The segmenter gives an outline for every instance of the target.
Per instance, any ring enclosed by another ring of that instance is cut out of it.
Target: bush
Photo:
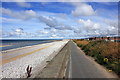
[[[95,60],[100,64],[102,65],[105,64],[104,61],[104,57],[99,54],[96,54],[95,56]]]

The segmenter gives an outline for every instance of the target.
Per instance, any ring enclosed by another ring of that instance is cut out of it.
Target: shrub
[[[99,54],[96,54],[95,56],[95,60],[100,64],[102,65],[105,64],[104,61],[104,57]]]

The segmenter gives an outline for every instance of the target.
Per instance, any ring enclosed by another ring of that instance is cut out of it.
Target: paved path
[[[71,78],[114,78],[117,76],[112,76],[114,75],[106,71],[103,67],[98,64],[93,60],[87,56],[82,52],[83,51],[79,49],[76,44],[72,41],[69,42],[71,54],[69,65],[69,69],[67,70],[68,74],[68,77]]]

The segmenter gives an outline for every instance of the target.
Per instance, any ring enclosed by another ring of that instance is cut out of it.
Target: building
[[[90,37],[92,38],[88,38],[88,40],[100,40],[111,41],[116,42],[120,42],[120,37]]]

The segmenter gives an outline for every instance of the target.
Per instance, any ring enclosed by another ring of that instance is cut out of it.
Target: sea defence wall
[[[69,75],[67,74],[69,74],[68,69],[69,71],[69,66],[70,54],[70,50],[69,41],[59,52],[47,65],[43,70],[42,68],[42,72],[41,70],[38,75],[37,74],[35,78],[38,78],[47,79],[45,78],[49,79],[47,78],[51,79],[55,78],[60,79],[68,78]]]
[[[68,41],[69,40],[64,40],[62,41],[57,41],[49,43],[42,44],[36,45],[29,47],[31,46],[27,47],[29,46],[25,47],[11,50],[8,50],[1,53],[4,54],[6,54],[8,56],[7,54],[9,54],[9,56],[13,55],[11,56],[13,57],[7,58],[6,59],[3,54],[4,59],[3,61],[2,59],[2,65],[1,63],[0,67],[2,67],[2,78],[26,78],[27,76],[27,72],[26,70],[29,64],[29,67],[32,67],[31,73],[31,75],[32,73],[31,78],[34,78],[38,73],[40,71],[48,64],[48,62],[52,60],[65,45]]]

